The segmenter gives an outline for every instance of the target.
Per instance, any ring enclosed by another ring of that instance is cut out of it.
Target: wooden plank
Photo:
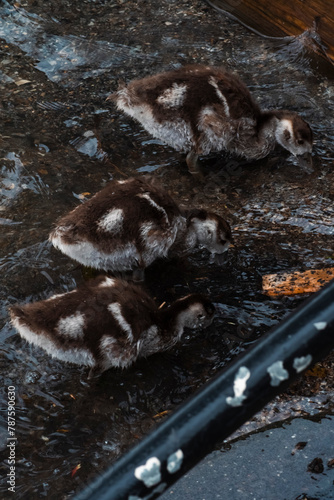
[[[302,272],[297,271],[292,273],[272,274],[266,275],[262,277],[262,288],[264,293],[273,297],[281,295],[291,295],[307,293],[312,293],[319,290],[324,284],[334,279],[334,268],[326,268],[322,269],[309,270]]]
[[[312,29],[317,19],[317,33],[320,37],[321,41],[326,47],[326,55],[334,61],[334,0],[276,0],[274,3],[267,0],[211,0],[207,2],[212,6],[227,12],[235,17],[244,24],[254,30],[266,36],[277,37],[288,36],[297,36],[308,30]],[[309,40],[311,44],[311,36]]]

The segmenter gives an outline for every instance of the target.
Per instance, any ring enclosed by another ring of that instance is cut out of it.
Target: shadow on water
[[[5,401],[7,386],[16,387],[16,498],[69,498],[129,448],[198,388],[301,302],[300,297],[271,300],[261,293],[261,276],[271,272],[333,266],[334,189],[333,158],[334,85],[328,78],[316,76],[306,64],[301,68],[276,52],[261,39],[197,1],[167,2],[40,1],[3,2],[0,7],[0,101],[1,135],[0,191],[1,199],[0,267],[1,369]],[[205,332],[186,337],[174,350],[141,361],[127,371],[113,370],[88,383],[86,369],[62,364],[20,340],[9,323],[7,307],[15,302],[30,302],[72,289],[84,279],[81,268],[51,247],[47,241],[49,231],[58,217],[98,191],[111,179],[152,172],[181,204],[208,207],[230,220],[237,244],[224,268],[209,263],[201,250],[186,260],[156,264],[148,271],[147,286],[158,303],[171,301],[190,292],[207,292],[218,307],[215,321]],[[115,111],[105,100],[120,79],[126,80],[194,61],[226,65],[241,75],[263,107],[279,107],[299,110],[314,128],[316,139],[313,170],[306,173],[280,149],[262,161],[251,164],[222,156],[203,159],[207,183],[200,185],[188,175],[183,157],[147,135],[140,126]],[[7,413],[1,414],[2,469],[7,476]],[[7,484],[0,485],[1,496],[7,495]]]

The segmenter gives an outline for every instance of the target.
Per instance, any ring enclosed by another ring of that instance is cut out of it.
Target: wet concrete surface
[[[291,500],[334,499],[334,488],[333,445],[334,435],[333,416],[316,421],[296,418],[279,428],[269,428],[264,431],[247,436],[210,454],[197,466],[160,497],[163,500],[191,500],[195,498],[199,500],[229,499],[238,500]]]
[[[262,274],[334,266],[333,239],[334,208],[333,132],[334,82],[314,71],[305,55],[292,59],[243,27],[214,11],[202,1],[161,2],[103,1],[2,1],[0,8],[0,145],[1,153],[0,176],[1,215],[0,252],[1,287],[0,292],[0,359],[5,401],[7,386],[16,387],[16,436],[17,498],[70,498],[155,426],[159,421],[305,299],[302,297],[270,299],[261,293]],[[72,289],[90,275],[51,247],[47,241],[49,231],[57,218],[98,191],[111,179],[119,179],[151,172],[180,203],[212,209],[230,221],[237,244],[224,268],[208,263],[206,253],[199,252],[185,260],[157,263],[148,272],[146,286],[159,303],[171,301],[190,292],[208,292],[217,306],[217,316],[211,327],[202,334],[185,337],[180,345],[171,351],[139,362],[128,371],[109,371],[96,381],[88,382],[86,369],[62,364],[20,340],[9,323],[7,308],[10,304],[41,299]],[[188,174],[183,156],[150,137],[140,126],[116,111],[106,98],[119,82],[192,62],[225,65],[240,74],[263,107],[297,109],[312,126],[316,138],[312,169],[305,171],[280,148],[262,161],[249,163],[221,155],[202,159],[206,182],[200,184]],[[329,357],[292,387],[275,411],[257,418],[268,424],[273,413],[287,419],[293,410],[283,405],[297,396],[303,398],[328,395],[331,400],[325,411],[332,414],[333,356]],[[2,470],[7,475],[7,422],[5,413],[1,422]],[[0,485],[1,495],[8,495],[7,484]]]

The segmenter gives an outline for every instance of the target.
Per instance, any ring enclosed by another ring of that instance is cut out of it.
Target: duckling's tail
[[[17,330],[22,337],[26,337],[25,336],[22,332],[25,328],[26,327],[30,327],[29,317],[26,313],[25,307],[24,306],[14,305],[9,308],[11,323]]]
[[[109,95],[108,96],[106,99],[106,101],[110,100],[112,101],[116,101],[117,97],[117,92],[116,92],[114,93],[113,93]]]
[[[124,80],[119,80],[118,83],[118,87],[117,91],[110,94],[106,99],[106,101],[110,100],[112,101],[116,101],[118,97],[118,92],[126,87],[126,84]]]
[[[9,311],[12,323],[16,320],[25,320],[26,315],[23,307],[16,305],[9,307]]]

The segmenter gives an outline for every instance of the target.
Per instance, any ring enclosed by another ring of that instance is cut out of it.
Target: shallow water
[[[150,430],[167,414],[302,301],[301,297],[270,300],[261,293],[261,276],[268,273],[334,265],[333,236],[334,210],[333,136],[334,82],[316,74],[306,63],[297,66],[260,38],[198,1],[140,2],[70,1],[44,2],[28,0],[14,3],[3,1],[0,7],[0,83],[2,99],[0,103],[1,143],[0,186],[1,206],[0,261],[1,279],[0,302],[0,358],[5,400],[8,386],[16,386],[16,434],[17,498],[69,498]],[[157,264],[148,271],[147,286],[158,302],[171,301],[194,290],[209,293],[217,306],[217,317],[209,329],[192,337],[186,335],[176,349],[141,361],[127,371],[110,370],[98,380],[87,382],[87,369],[62,364],[20,340],[8,322],[8,304],[37,300],[72,289],[85,279],[80,267],[52,248],[47,241],[49,231],[58,217],[103,187],[111,179],[118,179],[151,171],[181,203],[214,209],[231,222],[237,244],[224,268],[208,263],[206,253],[198,252],[185,261]],[[127,80],[190,62],[222,63],[239,72],[263,107],[279,107],[299,110],[312,126],[316,140],[312,170],[304,171],[280,148],[265,159],[252,164],[221,156],[204,159],[206,178],[204,186],[188,175],[183,156],[148,136],[139,126],[117,112],[105,98],[116,88],[118,79]],[[7,475],[7,416],[1,415],[2,468]],[[7,484],[0,485],[1,496],[7,493]]]

